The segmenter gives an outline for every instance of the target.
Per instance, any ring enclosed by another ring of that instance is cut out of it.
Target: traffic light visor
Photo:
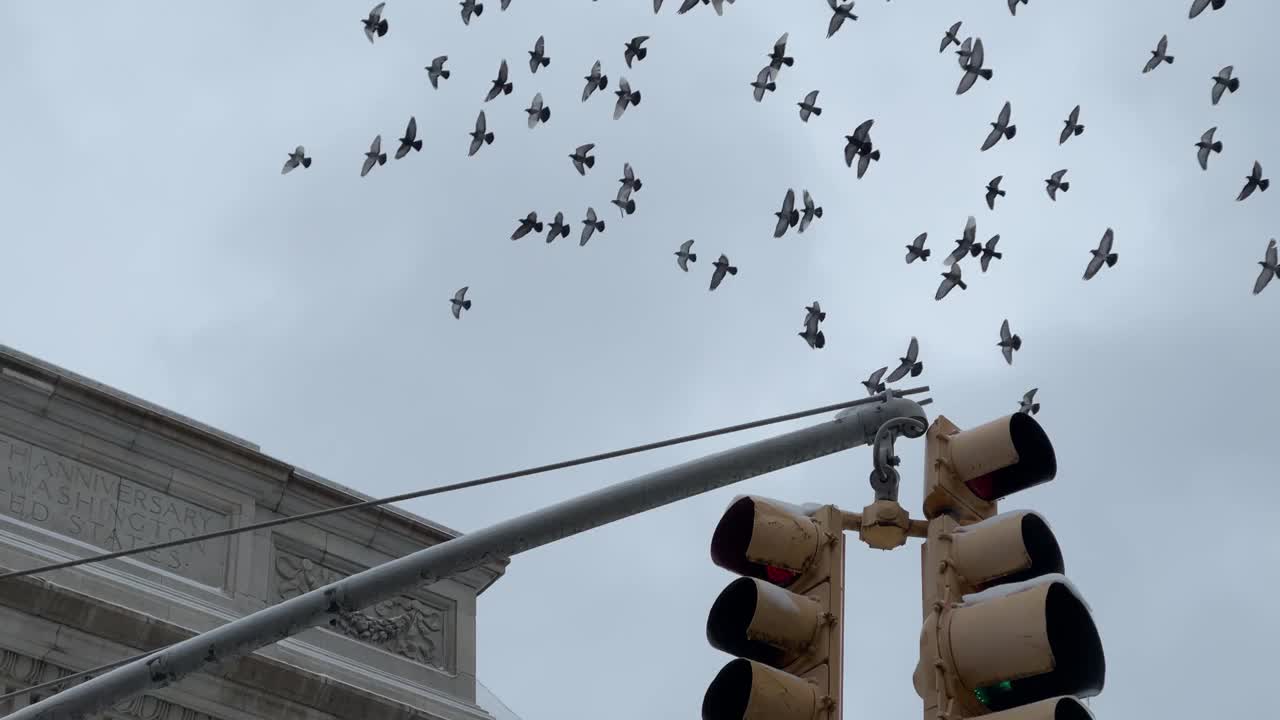
[[[794,594],[759,579],[744,577],[731,582],[715,601],[708,616],[707,637],[713,647],[729,654],[780,667],[788,665],[811,646],[821,622],[822,603],[813,598]]]
[[[743,576],[760,579],[781,587],[787,587],[814,562],[821,546],[821,534],[816,520],[779,503],[758,497],[745,496],[735,500],[725,512],[714,531],[711,544],[711,558],[717,566]]]
[[[986,502],[993,502],[1007,496],[1053,479],[1056,474],[1056,458],[1051,442],[1042,427],[1028,414],[1016,413],[950,436],[948,441],[952,465],[959,478],[974,495]]]
[[[701,713],[703,720],[809,720],[817,715],[819,704],[819,693],[825,691],[816,684],[755,662],[739,658],[727,663],[713,680],[704,697]]]
[[[1065,696],[1042,701],[1007,711],[995,713],[983,716],[983,720],[1094,720],[1094,716],[1080,701],[1073,697]]]

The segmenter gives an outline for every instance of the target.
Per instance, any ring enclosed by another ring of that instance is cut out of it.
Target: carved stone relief
[[[447,648],[448,612],[411,595],[401,595],[378,604],[361,612],[343,612],[333,629],[345,635],[427,666],[449,671],[451,658]],[[275,562],[277,592],[281,600],[288,599],[334,582],[345,575],[294,554],[277,551]]]

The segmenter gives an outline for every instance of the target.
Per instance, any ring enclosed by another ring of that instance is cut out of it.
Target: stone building
[[[20,569],[357,502],[369,497],[266,455],[257,445],[0,345],[0,567]],[[169,645],[338,578],[456,536],[458,532],[392,507],[381,506],[0,582],[0,695]],[[206,673],[193,675],[168,688],[120,704],[101,717],[143,720],[366,720],[488,720],[491,716],[476,704],[476,598],[504,573],[506,562],[479,567],[342,618],[337,628],[312,629]],[[0,716],[31,703],[29,696],[0,699]]]

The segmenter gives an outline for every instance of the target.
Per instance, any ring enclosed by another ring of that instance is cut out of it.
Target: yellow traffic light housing
[[[708,617],[707,634],[711,646],[738,657],[724,666],[706,692],[702,708],[703,720],[839,720],[841,713],[841,684],[843,641],[844,540],[840,510],[826,505],[810,514],[778,501],[748,495],[735,500],[723,515],[712,537],[711,556],[716,565],[743,576],[729,584],[714,602]]]
[[[924,512],[926,518],[932,519],[945,512],[957,513],[975,520],[993,516],[999,499],[1053,479],[1056,474],[1056,457],[1046,433],[1030,415],[1016,412],[963,432],[943,416],[938,416],[926,434],[926,478]]]

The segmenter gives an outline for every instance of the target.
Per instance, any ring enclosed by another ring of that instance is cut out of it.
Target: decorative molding
[[[448,610],[437,607],[422,598],[409,595],[401,595],[382,602],[363,612],[343,612],[333,629],[347,636],[421,664],[451,672],[451,657],[447,651]],[[277,550],[275,559],[276,589],[281,601],[333,583],[345,575],[301,556]]]
[[[151,695],[140,695],[118,703],[101,716],[122,716],[139,720],[218,720],[209,714],[191,709]],[[27,687],[64,677],[75,672],[44,660],[38,659],[4,648],[0,653],[0,676],[20,686]],[[87,681],[88,675],[69,680],[65,685],[55,685],[36,692],[42,699],[53,695],[68,687]],[[24,706],[31,703],[30,697],[22,699]]]

